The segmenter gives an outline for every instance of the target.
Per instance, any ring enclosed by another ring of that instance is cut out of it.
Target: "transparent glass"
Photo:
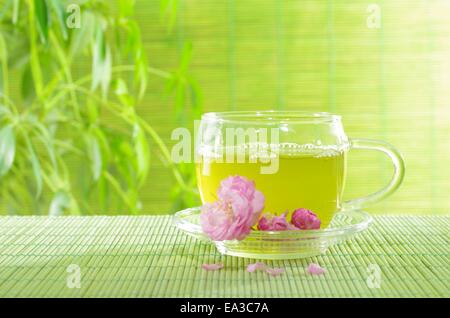
[[[253,231],[242,241],[234,240],[213,242],[218,250],[221,254],[248,258],[265,259],[293,259],[309,257],[325,253],[329,247],[348,239],[357,234],[367,229],[372,222],[372,218],[366,213],[360,210],[345,210],[336,214],[331,223],[326,229],[314,230],[288,231]],[[204,233],[200,225],[200,208],[197,207],[184,210],[176,213],[173,220],[175,225],[186,234],[203,241],[211,241]]]
[[[203,203],[214,201],[216,192],[221,180],[231,175],[241,175],[255,181],[257,189],[263,192],[266,198],[265,211],[279,214],[286,211],[290,212],[298,208],[306,208],[315,212],[322,221],[322,228],[326,228],[330,223],[335,212],[346,209],[358,209],[381,200],[394,192],[401,183],[404,173],[404,165],[401,155],[393,146],[381,141],[362,139],[349,139],[345,133],[340,116],[328,113],[312,113],[300,111],[236,111],[228,112],[205,113],[202,117],[196,141],[197,169],[197,181]],[[393,164],[393,175],[391,181],[382,189],[366,196],[343,202],[342,197],[346,178],[347,154],[350,149],[363,149],[381,151],[391,159]]]

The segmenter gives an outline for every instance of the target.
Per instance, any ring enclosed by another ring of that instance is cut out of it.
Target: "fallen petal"
[[[325,273],[326,273],[326,269],[323,268],[319,265],[315,263],[310,263],[307,269],[308,273],[312,274],[313,275],[321,275]]]
[[[262,270],[266,269],[266,265],[264,263],[260,262],[255,262],[257,263],[249,264],[247,267],[247,272],[254,272],[258,270]]]
[[[204,270],[211,271],[219,270],[223,268],[225,266],[221,263],[217,263],[219,264],[203,264],[202,267]]]
[[[268,268],[264,271],[266,271],[266,273],[272,276],[277,276],[282,274],[286,271],[282,268]]]

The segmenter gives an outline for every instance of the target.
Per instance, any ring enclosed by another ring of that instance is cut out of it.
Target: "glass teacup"
[[[266,199],[264,211],[276,214],[287,212],[292,213],[295,209],[303,208],[313,211],[321,221],[321,228],[327,227],[335,213],[342,209],[355,209],[383,199],[395,191],[401,183],[404,173],[404,164],[400,154],[393,146],[381,141],[362,139],[349,139],[344,132],[340,116],[328,113],[311,113],[299,111],[238,111],[228,112],[207,113],[202,116],[197,141],[197,179],[201,198],[203,203],[215,201],[217,189],[221,181],[230,176],[239,175],[254,181],[257,189],[263,193]],[[377,150],[387,154],[393,162],[394,168],[393,178],[387,186],[379,191],[364,197],[343,202],[342,198],[345,182],[348,151],[353,148]]]

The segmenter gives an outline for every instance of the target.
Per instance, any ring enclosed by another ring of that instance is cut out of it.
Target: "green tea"
[[[203,162],[197,165],[197,180],[201,196],[203,202],[211,202],[216,200],[216,192],[222,179],[235,175],[239,175],[255,181],[256,188],[264,194],[266,201],[264,211],[279,214],[287,211],[291,212],[298,208],[305,208],[311,210],[318,215],[322,223],[321,228],[327,227],[336,211],[340,208],[341,198],[343,190],[346,161],[346,152],[335,152],[324,155],[301,154],[280,154],[278,171],[273,174],[261,174],[261,166],[267,166],[267,164],[259,163],[249,163],[247,159],[245,163],[221,163],[210,159],[208,176],[203,173]]]

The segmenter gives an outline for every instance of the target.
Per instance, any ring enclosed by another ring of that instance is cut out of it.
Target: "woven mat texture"
[[[344,243],[333,247],[325,255],[300,260],[278,261],[267,261],[268,266],[285,268],[286,272],[282,276],[272,277],[263,272],[249,273],[244,268],[255,260],[220,255],[212,244],[199,242],[187,236],[173,226],[169,216],[63,217],[0,217],[0,297],[392,297],[449,297],[450,284],[448,234],[450,217],[446,216],[377,216],[369,230]],[[320,276],[313,276],[306,273],[305,269],[310,262],[316,262],[327,269],[327,274]],[[224,262],[225,268],[219,271],[207,272],[201,269],[202,263]],[[376,273],[378,266],[381,271]]]

